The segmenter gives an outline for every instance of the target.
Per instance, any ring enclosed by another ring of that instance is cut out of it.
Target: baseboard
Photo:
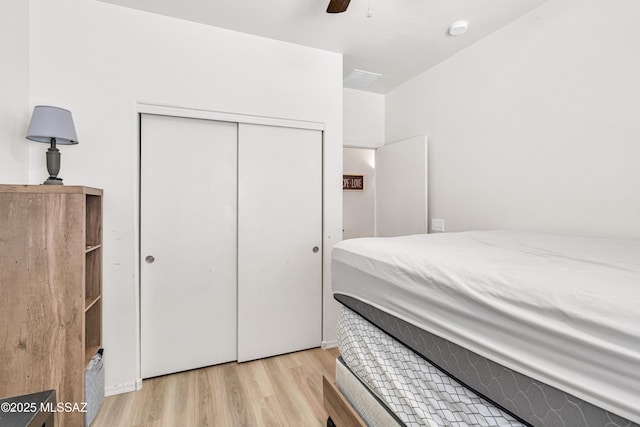
[[[138,380],[105,388],[105,397],[139,390],[142,386],[142,379],[138,379]]]
[[[334,348],[338,346],[337,340],[332,340],[334,341],[322,341],[321,346],[322,349],[327,349]]]

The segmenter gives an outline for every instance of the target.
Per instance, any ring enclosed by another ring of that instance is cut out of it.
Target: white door
[[[427,192],[428,188],[427,161],[427,136],[420,136],[382,146],[376,150],[375,160],[376,176],[376,236],[382,237],[428,233],[428,201]]]
[[[236,330],[237,234],[236,229],[237,207],[237,124],[166,116],[143,115],[141,121],[141,374],[145,378],[236,360],[237,340]]]
[[[319,346],[321,340],[322,234],[322,133],[318,131],[244,124],[239,124],[238,269],[238,362]]]

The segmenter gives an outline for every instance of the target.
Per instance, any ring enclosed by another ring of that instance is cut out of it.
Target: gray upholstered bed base
[[[566,393],[489,360],[466,349],[418,328],[354,298],[339,294],[333,294],[336,299],[444,371],[487,399],[536,427],[604,427],[640,427],[636,424]]]

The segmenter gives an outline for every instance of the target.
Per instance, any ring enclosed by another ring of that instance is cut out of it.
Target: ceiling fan
[[[330,2],[326,11],[328,13],[341,13],[347,10],[347,8],[350,2],[350,0],[330,0]]]

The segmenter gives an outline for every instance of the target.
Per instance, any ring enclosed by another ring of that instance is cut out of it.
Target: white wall
[[[344,125],[344,145],[348,147],[358,147],[373,148],[384,145],[385,125],[385,95],[372,93],[346,88],[343,91]]]
[[[324,141],[324,301],[324,340],[334,340],[337,309],[330,295],[330,248],[341,238],[342,194],[340,189],[342,161],[342,57],[336,54],[128,9],[91,0],[31,0],[31,104],[50,103],[73,111],[80,145],[62,147],[62,165],[60,175],[66,183],[96,186],[104,189],[104,337],[107,389],[109,393],[131,389],[140,375],[138,363],[137,201],[138,171],[138,131],[136,103],[140,101],[208,110],[320,122],[326,125]],[[31,182],[39,182],[46,173],[39,159],[33,158]],[[167,165],[167,173],[181,173]],[[176,156],[180,155],[180,145],[173,147]]]
[[[374,237],[375,229],[374,225],[375,215],[375,150],[362,148],[344,148],[343,157],[343,173],[351,175],[363,175],[364,183],[364,190],[360,191],[343,191],[343,238],[347,239],[359,237]]]
[[[355,192],[345,191],[343,195],[343,217],[344,239],[374,235],[375,187],[375,148],[384,145],[385,99],[384,95],[346,88],[343,91],[344,143],[345,147],[343,165],[345,174],[364,174],[365,188],[364,192]]]
[[[517,228],[600,236],[640,237],[640,110],[637,103],[640,98],[640,38],[637,34],[637,18],[640,14],[640,3],[636,0],[552,0],[389,93],[386,98],[386,141],[392,141],[423,133],[429,135],[429,206],[431,217],[445,219],[447,231],[495,228]]]
[[[28,151],[29,143],[25,138],[30,116],[28,101],[29,75],[29,1],[2,1],[0,5],[0,58],[2,58],[0,69],[0,183],[11,184],[24,184],[28,182]],[[43,148],[42,157],[43,163],[47,145],[38,144]]]

